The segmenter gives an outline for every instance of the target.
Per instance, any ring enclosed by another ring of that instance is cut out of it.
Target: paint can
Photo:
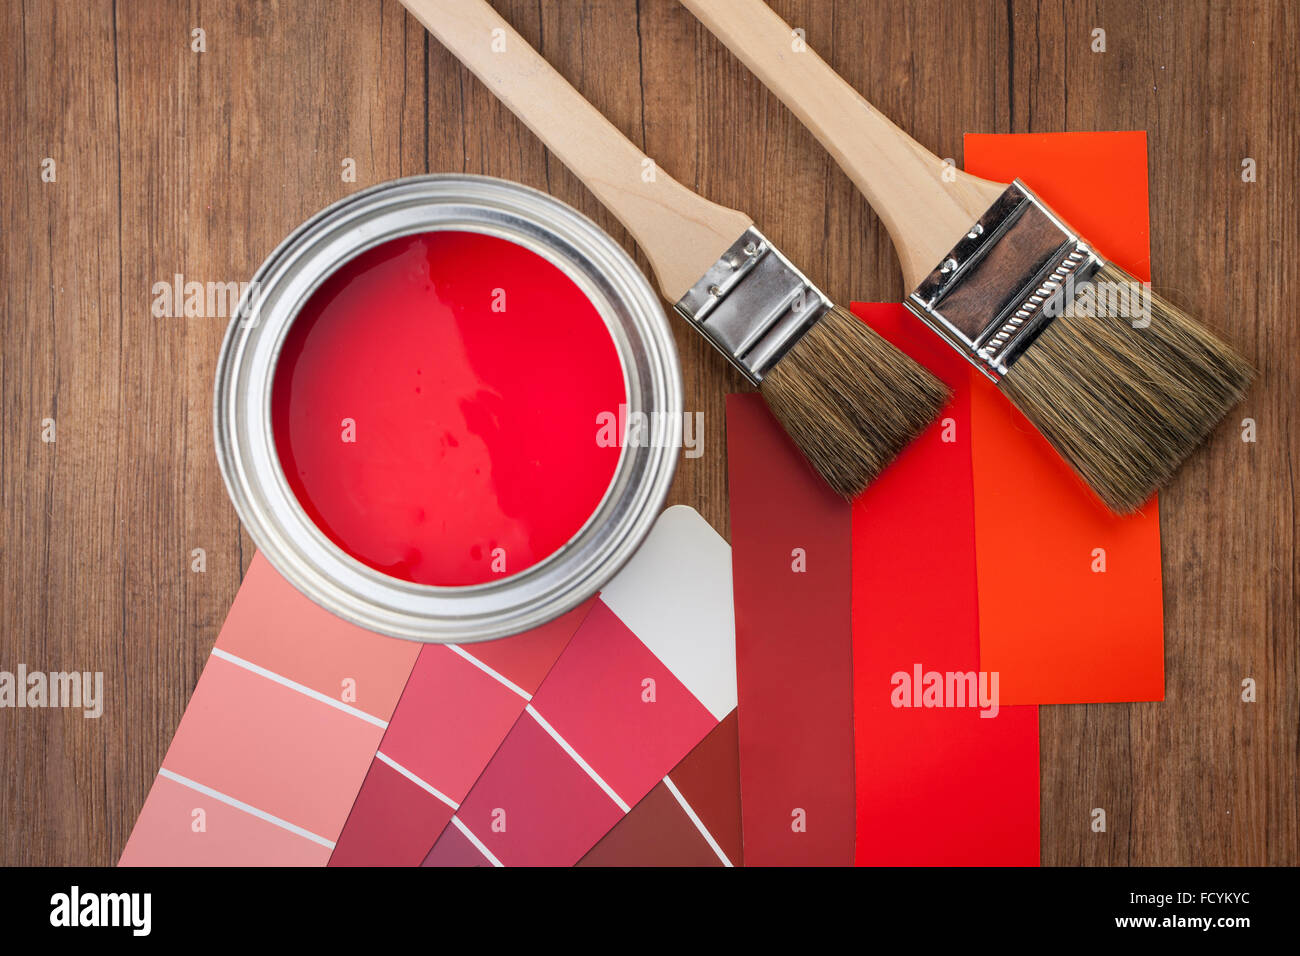
[[[431,175],[387,182],[341,200],[304,223],[273,252],[255,274],[228,329],[219,357],[214,397],[214,430],[219,465],[235,508],[258,549],[291,584],[323,608],[368,630],[425,642],[471,642],[507,636],[537,627],[593,596],[636,550],[661,510],[675,470],[682,425],[682,380],[672,335],[657,294],[624,250],[597,226],[566,204],[535,190],[501,179],[466,175]],[[359,256],[402,237],[441,232],[472,233],[508,241],[545,259],[578,288],[600,317],[621,367],[625,405],[616,411],[621,429],[614,473],[598,505],[572,537],[543,559],[518,572],[464,586],[434,586],[382,572],[346,552],[310,518],[285,474],[272,421],[273,386],[286,338],[304,306],[331,276]],[[625,422],[638,422],[635,440],[629,440]]]

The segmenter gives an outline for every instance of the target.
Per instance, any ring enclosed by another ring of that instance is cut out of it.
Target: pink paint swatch
[[[534,835],[502,850],[511,861],[574,862],[736,705],[729,549],[695,512],[680,507],[667,510],[639,552],[593,601],[526,635],[461,648],[393,641],[347,626],[307,603],[260,558],[255,559],[122,857],[124,866],[181,863],[247,865],[388,865],[453,859],[487,861],[486,845],[453,822],[432,854],[429,848],[458,805],[474,816],[489,792],[509,794],[515,831]],[[595,781],[556,726],[586,749],[628,797]],[[556,725],[548,724],[530,700],[552,712]],[[486,808],[486,831],[492,841],[492,808]],[[313,625],[323,635],[319,648],[310,640]]]
[[[428,645],[423,648],[330,860],[330,865],[418,866],[518,718],[540,682],[590,610],[595,599],[528,633],[463,647]]]
[[[735,707],[734,645],[729,548],[695,512],[678,506],[667,511],[634,559],[606,589],[581,626],[426,859],[426,866],[464,862],[466,842],[493,865],[573,865],[591,848]]]
[[[382,727],[215,656],[206,666],[162,765],[165,769],[218,790],[331,840],[337,835],[382,733]],[[266,746],[267,736],[285,741],[293,746]]]
[[[362,783],[389,716],[418,653],[417,645],[372,634],[336,619],[301,596],[259,556],[253,560],[122,855],[120,865],[317,865],[325,863]]]
[[[341,699],[350,681],[349,703],[363,711],[386,720],[400,697],[419,650],[419,645],[363,630],[326,611],[284,581],[259,552],[253,558],[216,641],[215,647],[328,696]]]
[[[160,775],[155,781],[120,860],[119,866],[323,866],[331,850],[326,842],[317,842],[195,790],[191,787]]]

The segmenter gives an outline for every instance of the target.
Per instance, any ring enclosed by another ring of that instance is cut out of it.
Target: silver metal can
[[[471,175],[432,175],[395,180],[352,195],[323,210],[292,233],[258,269],[222,342],[215,385],[214,424],[217,458],[232,501],[252,540],[280,574],[318,605],[368,630],[425,642],[476,642],[518,633],[546,622],[594,595],[637,549],[660,512],[675,470],[682,426],[681,374],[671,331],[656,292],[623,249],[585,216],[548,195],[505,180]],[[629,417],[647,425],[634,445],[624,441],[613,479],[598,508],[570,541],[544,560],[516,574],[473,586],[440,587],[399,580],[364,565],[329,540],[306,515],[285,477],[275,448],[271,414],[272,385],[285,335],[307,299],[340,266],[370,248],[399,237],[438,230],[477,232],[516,242],[557,266],[583,291],[604,320],[621,360]]]

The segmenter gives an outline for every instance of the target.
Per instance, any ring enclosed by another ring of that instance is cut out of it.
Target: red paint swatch
[[[739,779],[738,720],[734,710],[577,863],[581,866],[742,866],[743,859]]]
[[[456,816],[502,865],[573,865],[700,740],[718,722],[603,602],[597,601],[534,699],[456,812]]]
[[[954,398],[933,424],[853,504],[853,646],[857,816],[856,861],[865,865],[1037,865],[1039,858],[1039,769],[1037,708],[1001,706],[989,718],[954,678],[950,694],[946,674],[975,674],[980,666],[971,463],[970,375],[967,362],[897,305],[854,305],[854,311],[882,336],[927,367],[954,390]],[[942,689],[929,706],[900,682],[899,674],[909,682],[919,666],[921,675],[944,674]]]
[[[541,725],[531,711],[522,715],[456,815],[503,866],[572,865],[623,816],[624,811]]]
[[[850,505],[831,491],[795,448],[758,394],[728,396],[727,433],[736,622],[740,763],[745,852],[747,865],[852,865],[854,840],[853,643],[851,624],[851,571],[852,526]]]
[[[427,645],[423,648],[330,860],[330,865],[418,866],[522,712],[529,699],[591,608],[594,599],[530,632],[495,641],[465,646]]]
[[[642,547],[602,594],[428,856],[425,865],[448,865],[464,859],[466,842],[493,865],[574,865],[735,708],[734,622],[729,547],[696,513],[679,505],[665,511]],[[715,815],[717,797],[705,812]]]
[[[475,846],[462,830],[454,826],[450,826],[444,832],[423,862],[423,866],[440,867],[484,867],[492,865],[476,845]]]
[[[578,866],[672,867],[714,867],[723,865],[699,829],[684,810],[680,802],[665,783],[660,782],[593,848],[578,862]]]
[[[578,532],[601,502],[617,465],[621,449],[598,443],[598,414],[617,411],[626,398],[622,368],[612,338],[594,306],[561,270],[536,254],[507,240],[469,232],[433,232],[391,240],[354,258],[329,277],[305,304],[286,337],[274,380],[271,421],[283,471],[308,516],[340,548],[372,568],[405,580],[430,585],[473,585],[525,570],[555,552]]]
[[[1154,497],[1137,515],[1116,516],[1103,507],[1027,420],[989,383],[971,369],[973,469],[982,667],[1001,672],[1004,702],[1040,704],[1162,700],[1164,696],[1163,617],[1158,503]],[[1105,254],[1140,279],[1149,278],[1149,255],[1146,133],[1139,131],[966,136],[966,168],[975,174],[1005,181],[1017,175]],[[1032,586],[1025,587],[1025,569],[1032,573]]]
[[[604,602],[597,602],[532,703],[559,735],[598,771],[607,784],[630,806],[646,793],[659,779],[719,722]]]
[[[393,766],[376,757],[371,766],[328,862],[329,866],[417,866],[432,837],[441,832],[451,817],[454,809],[442,799],[423,788]]]

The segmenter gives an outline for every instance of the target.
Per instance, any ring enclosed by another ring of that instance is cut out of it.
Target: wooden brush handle
[[[887,228],[897,250],[908,289],[916,288],[1006,187],[950,168],[945,182],[945,164],[886,118],[809,48],[796,52],[793,29],[761,0],[682,0],[683,4],[779,98],[819,140],[859,188]]]
[[[539,55],[531,46],[482,0],[400,0],[408,10],[534,132],[627,228],[649,259],[666,298],[676,303],[753,223],[746,214],[709,202],[649,164],[649,159]]]

